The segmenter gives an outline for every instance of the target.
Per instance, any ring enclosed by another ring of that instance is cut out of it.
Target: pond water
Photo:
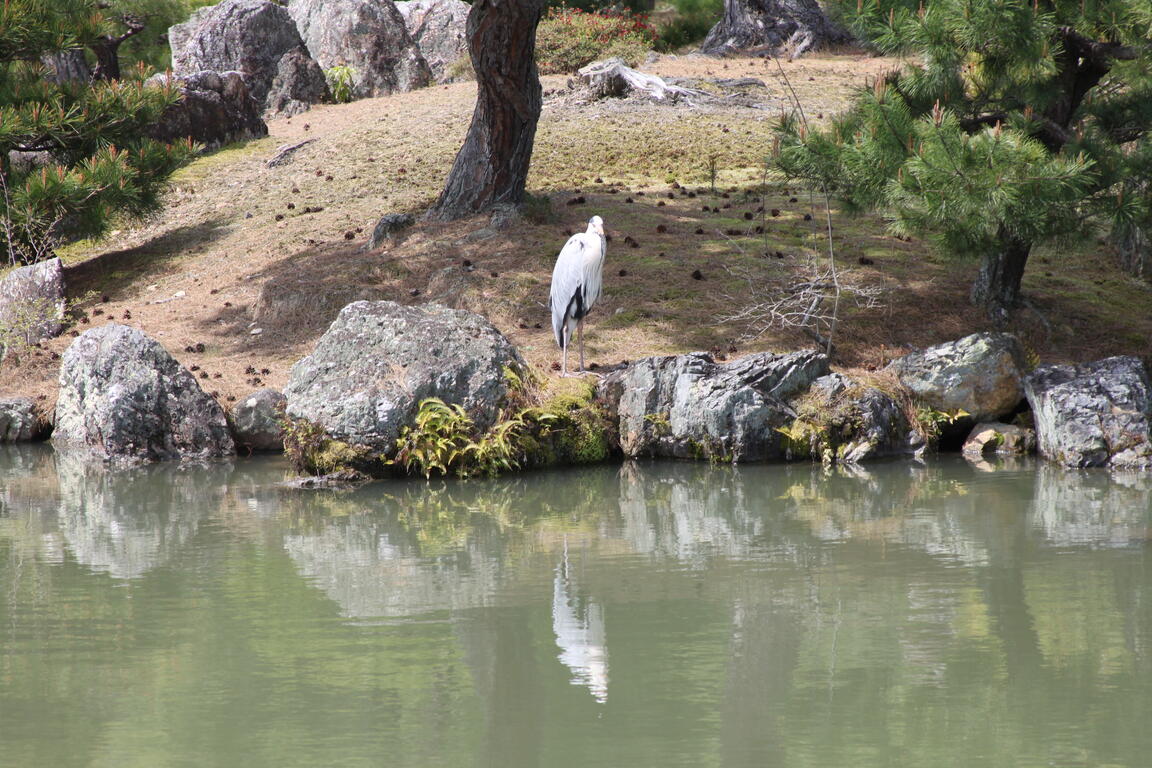
[[[37,446],[0,449],[0,766],[501,766],[820,766],[1148,766],[1152,758],[1152,474],[1112,475],[1026,464],[989,471],[951,460],[887,464],[856,472],[801,466],[714,467],[684,464],[646,464],[529,474],[494,481],[378,483],[344,492],[290,490],[280,459],[115,471]]]

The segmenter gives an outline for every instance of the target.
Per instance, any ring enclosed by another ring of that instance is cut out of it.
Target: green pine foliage
[[[906,0],[870,0],[844,12],[857,31],[883,52],[915,61],[861,91],[853,108],[820,130],[810,131],[799,115],[788,116],[779,124],[779,164],[790,176],[814,180],[842,198],[850,209],[883,211],[897,234],[927,236],[948,252],[977,256],[984,260],[973,298],[997,317],[1018,294],[1020,285],[980,285],[980,280],[1012,281],[996,269],[1007,254],[1017,253],[1020,273],[1032,245],[1101,222],[1147,222],[1152,214],[1147,196],[1130,193],[1152,177],[1152,145],[1147,137],[1152,115],[1152,4],[1145,0],[930,0],[912,5]]]
[[[170,27],[186,20],[196,8],[215,4],[220,0],[104,0],[108,8],[104,10],[104,14],[114,20],[119,21],[122,27],[127,23],[137,22],[143,26],[143,31],[124,42],[120,49],[120,55],[124,68],[124,77],[132,77],[139,70],[138,65],[143,64],[151,70],[163,71],[171,66],[171,54],[167,34]]]
[[[157,208],[167,178],[192,154],[191,144],[167,145],[145,138],[145,131],[179,95],[174,89],[144,86],[138,81],[53,82],[40,59],[44,54],[87,46],[100,35],[108,35],[113,21],[103,15],[94,0],[6,0],[0,7],[0,209],[0,260],[29,263],[51,256],[52,243],[62,237],[98,236],[116,216],[139,217]]]

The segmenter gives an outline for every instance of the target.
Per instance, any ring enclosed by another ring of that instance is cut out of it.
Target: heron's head
[[[603,236],[605,235],[602,218],[598,215],[592,217],[589,222],[588,232]]]

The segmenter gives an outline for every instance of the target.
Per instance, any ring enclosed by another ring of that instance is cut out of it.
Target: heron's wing
[[[602,273],[605,256],[605,242],[599,235],[588,235],[586,239],[591,241],[584,254],[583,273],[584,299],[584,313],[587,314],[599,299],[602,286]]]
[[[563,328],[570,315],[570,308],[574,297],[583,289],[584,273],[583,267],[588,246],[584,234],[576,234],[569,239],[558,256],[553,272],[550,293],[550,303],[553,329],[558,345],[563,346]]]

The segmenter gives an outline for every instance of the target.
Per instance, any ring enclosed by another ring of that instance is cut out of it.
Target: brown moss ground
[[[807,191],[764,175],[764,159],[771,151],[771,123],[788,104],[787,88],[774,61],[667,57],[644,69],[667,77],[761,78],[768,87],[756,108],[708,103],[673,108],[626,101],[583,105],[566,90],[566,77],[545,77],[545,107],[537,137],[529,190],[550,200],[555,218],[542,224],[525,221],[497,234],[486,230],[486,218],[443,224],[418,223],[403,241],[370,253],[363,249],[377,217],[389,211],[422,212],[436,197],[470,120],[475,85],[463,83],[345,105],[320,107],[295,118],[270,122],[270,137],[204,156],[176,176],[166,209],[145,225],[122,228],[104,241],[65,248],[68,289],[87,319],[73,327],[75,333],[111,319],[139,327],[161,341],[225,405],[259,386],[283,387],[292,364],[306,353],[346,299],[363,297],[420,303],[458,282],[457,304],[490,316],[542,374],[558,359],[545,306],[552,263],[569,232],[583,229],[591,214],[604,216],[610,235],[603,300],[590,320],[586,338],[590,360],[604,365],[648,355],[707,349],[722,355],[810,345],[797,332],[775,331],[746,344],[744,328],[720,321],[753,297],[754,288],[785,276],[804,263],[810,248],[823,249],[820,205]],[[875,368],[905,349],[951,339],[987,327],[965,298],[975,265],[941,258],[921,243],[897,241],[876,217],[848,218],[834,211],[837,256],[865,281],[886,287],[883,310],[844,309],[837,340],[839,365]],[[1107,249],[1094,241],[1038,252],[1030,265],[1024,288],[1038,312],[1021,312],[1013,325],[1041,360],[1079,360],[1120,353],[1148,354],[1152,335],[1152,290],[1118,271]],[[818,120],[844,106],[851,90],[897,63],[848,53],[781,64],[811,119]],[[67,333],[21,364],[0,369],[0,394],[31,394],[52,405],[59,356],[72,339]],[[277,168],[265,165],[279,146],[314,138]],[[710,160],[718,173],[716,194],[710,190]]]

